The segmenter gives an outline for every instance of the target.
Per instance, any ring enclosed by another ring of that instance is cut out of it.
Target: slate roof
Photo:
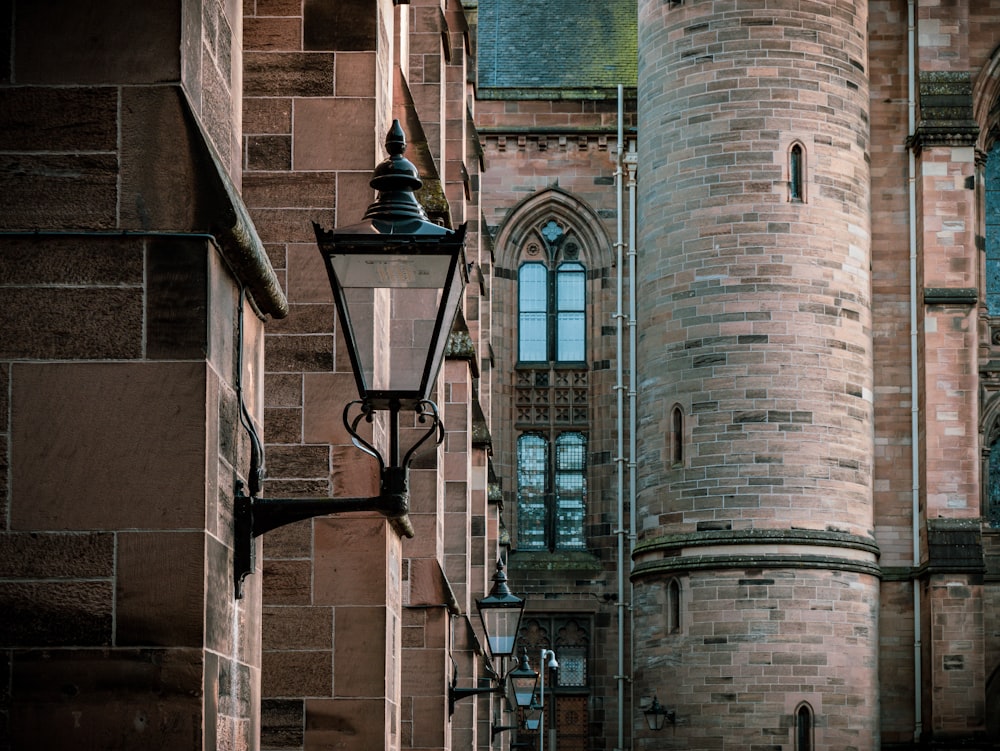
[[[617,86],[635,87],[637,64],[637,0],[478,0],[478,85],[481,96],[530,98],[542,94],[538,89],[560,90],[568,97],[597,89],[616,90]]]

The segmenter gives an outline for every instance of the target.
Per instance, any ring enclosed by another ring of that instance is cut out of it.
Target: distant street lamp
[[[498,559],[491,589],[487,596],[477,601],[477,606],[487,639],[491,656],[495,658],[510,657],[513,653],[522,615],[525,607],[525,600],[514,595],[509,588],[502,559]]]

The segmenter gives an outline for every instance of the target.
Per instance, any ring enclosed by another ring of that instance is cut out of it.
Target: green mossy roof
[[[506,90],[519,92],[518,97],[530,98],[531,90],[563,91],[570,96],[573,92],[616,88],[620,84],[630,88],[636,86],[637,56],[637,0],[478,0],[478,85],[481,90]]]

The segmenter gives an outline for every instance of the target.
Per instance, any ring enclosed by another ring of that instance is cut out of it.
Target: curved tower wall
[[[683,748],[720,748],[720,742],[794,748],[794,716],[804,701],[814,716],[815,748],[869,749],[877,746],[877,551],[873,542],[872,471],[873,456],[866,0],[689,0],[681,3],[639,0],[638,433],[638,541],[634,557],[637,695],[653,695],[677,710],[676,740]],[[680,623],[671,632],[666,591],[672,577],[680,582]],[[681,434],[672,436],[674,407],[683,413]]]

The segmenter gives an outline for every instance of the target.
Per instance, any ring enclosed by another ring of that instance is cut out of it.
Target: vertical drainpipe
[[[636,232],[636,172],[637,162],[636,143],[633,139],[629,145],[629,151],[627,159],[628,171],[629,211],[628,246],[629,312],[628,322],[629,334],[629,411],[629,480],[628,484],[629,500],[629,539],[628,558],[631,574],[632,556],[637,536],[636,494],[637,490],[636,469],[637,389],[636,336],[637,307],[636,290],[637,283],[636,274],[637,267]],[[634,656],[634,617],[630,617],[630,654]],[[634,608],[634,590],[630,576],[628,601],[631,615]],[[632,684],[632,694],[630,705],[634,709],[636,705],[634,698],[634,684]]]
[[[618,625],[617,642],[617,749],[623,750],[625,739],[624,725],[625,675],[625,600],[624,595],[625,559],[624,488],[625,480],[624,429],[624,386],[622,360],[623,356],[623,189],[623,86],[618,84],[618,121],[615,174],[617,227],[616,244],[616,309],[614,316],[616,323],[616,382],[617,478],[617,621]]]
[[[912,556],[913,618],[914,641],[913,650],[914,676],[914,741],[918,742],[922,734],[922,652],[920,584],[915,574],[920,561],[919,521],[920,468],[919,449],[919,411],[917,281],[916,159],[914,138],[915,134],[916,78],[917,68],[914,0],[907,1],[908,94],[908,167],[910,340],[911,422],[911,473]]]

